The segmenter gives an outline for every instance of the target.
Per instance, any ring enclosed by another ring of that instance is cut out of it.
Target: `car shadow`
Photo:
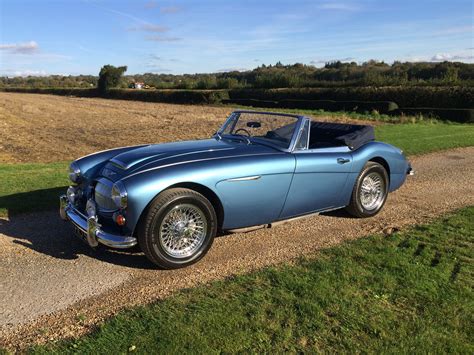
[[[322,216],[333,217],[340,218],[353,219],[357,218],[355,217],[350,214],[344,209],[342,208],[343,209],[331,210],[333,211],[323,212],[319,214]]]
[[[13,243],[57,259],[74,260],[83,255],[108,263],[126,267],[142,269],[158,269],[155,265],[151,263],[137,247],[124,251],[108,249],[102,246],[96,249],[91,248],[79,238],[75,234],[71,224],[60,219],[57,209],[53,209],[58,205],[58,196],[67,188],[54,188],[21,193],[0,197],[0,208],[8,212],[8,219],[0,217],[0,238],[11,238]]]

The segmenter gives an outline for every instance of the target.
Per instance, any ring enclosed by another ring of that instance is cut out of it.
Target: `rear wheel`
[[[145,219],[138,227],[138,241],[141,248],[149,260],[161,267],[167,269],[173,269],[188,266],[200,260],[207,252],[211,246],[217,231],[217,217],[212,205],[204,196],[193,190],[180,188],[163,191],[149,206]]]
[[[368,162],[363,168],[356,181],[352,194],[350,204],[345,208],[349,213],[357,217],[362,218],[370,217],[376,215],[382,208],[386,201],[388,193],[388,174],[383,166],[375,162]]]

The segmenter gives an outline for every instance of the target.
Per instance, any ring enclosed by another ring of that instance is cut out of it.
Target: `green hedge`
[[[175,103],[180,104],[214,104],[221,103],[223,99],[228,98],[228,92],[224,90],[140,90],[118,89],[113,89],[108,91],[107,98],[153,102]]]
[[[229,96],[231,100],[240,99],[249,99],[271,101],[295,100],[338,101],[362,101],[366,102],[379,101],[389,101],[397,103],[401,107],[422,107],[445,108],[474,108],[474,88],[470,87],[403,87],[358,87],[336,88],[311,88],[267,89],[247,89],[233,90],[229,91]]]
[[[144,90],[122,89],[110,89],[103,98],[130,100],[153,102],[158,102],[182,104],[214,104],[221,103],[223,99],[229,98],[227,90]],[[70,96],[91,97],[100,97],[99,93],[95,88],[89,89],[85,89],[45,88],[2,88],[0,91],[13,92],[47,94]]]
[[[183,104],[207,104],[230,103],[246,106],[276,108],[320,109],[330,111],[345,111],[368,112],[375,110],[382,114],[403,115],[419,115],[430,116],[452,121],[474,123],[474,89],[470,87],[387,87],[383,88],[367,87],[339,88],[275,89],[261,90],[257,89],[229,90],[145,90],[111,89],[105,98]],[[94,88],[87,89],[75,88],[0,88],[0,91],[29,93],[50,94],[69,96],[90,97],[99,97],[98,91]]]
[[[366,112],[370,112],[374,110],[378,111],[380,113],[385,114],[397,109],[398,109],[398,105],[396,103],[389,101],[344,101],[322,100],[281,100],[279,103],[279,107],[286,108],[318,109],[330,111],[345,111]]]
[[[362,101],[343,101],[321,100],[286,100],[274,101],[266,100],[244,99],[228,99],[221,102],[240,105],[257,107],[278,108],[301,109],[336,111],[370,112],[376,110],[380,113],[385,114],[398,109],[398,105],[396,103],[389,101],[374,102]]]
[[[474,109],[457,109],[435,108],[401,108],[390,113],[396,115],[421,115],[455,122],[466,123],[474,123]]]
[[[245,99],[226,99],[221,101],[224,104],[233,104],[245,106],[259,107],[268,108],[275,108],[279,107],[279,103],[276,101],[265,100]]]
[[[332,105],[338,111],[343,104],[343,110],[354,110],[353,103],[359,104],[357,110],[366,111],[375,106],[374,102],[395,102],[399,107],[460,108],[474,108],[474,87],[362,87],[328,88],[261,89],[213,90],[142,90],[116,89],[110,90],[107,97],[111,98],[133,100],[187,104],[209,104],[219,103],[223,100],[230,99],[234,102],[238,100],[253,100],[252,106],[256,104],[255,100],[268,102],[266,107],[274,107],[272,102],[286,102],[286,105],[293,105],[290,100],[298,100],[313,101],[298,104],[313,108],[324,108]],[[3,91],[50,94],[92,97],[99,96],[95,88],[87,89],[44,88],[40,89],[30,88],[2,88]],[[384,104],[379,108],[374,108],[381,112],[391,112],[393,104]]]
[[[31,93],[42,94],[49,94],[67,96],[90,97],[95,97],[99,95],[96,88],[85,89],[81,88],[0,88],[0,91],[7,92]]]

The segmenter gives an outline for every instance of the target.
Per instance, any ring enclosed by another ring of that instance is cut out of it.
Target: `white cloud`
[[[469,51],[463,50],[464,51],[448,52],[441,52],[431,56],[429,55],[409,55],[398,59],[402,61],[417,62],[434,62],[455,61],[469,63],[474,63],[474,57],[473,53]]]
[[[323,65],[329,62],[338,62],[336,61],[345,62],[350,62],[355,61],[355,58],[351,57],[344,57],[346,58],[341,58],[323,59],[318,59],[312,60],[311,59],[310,64],[315,65]]]
[[[149,71],[152,73],[168,73],[172,71],[172,70],[166,68],[156,67],[152,67],[150,68],[154,68]]]
[[[0,44],[0,50],[4,50],[12,53],[23,54],[33,54],[37,52],[39,48],[39,46],[35,41],[31,41],[29,42],[22,43],[8,44]]]
[[[6,69],[8,70],[3,70],[1,75],[4,75],[10,77],[18,77],[37,76],[45,76],[50,75],[44,70],[20,70]]]
[[[219,73],[231,72],[235,71],[240,72],[248,71],[250,69],[245,68],[237,67],[233,68],[226,68],[217,70],[216,72]]]
[[[431,57],[431,61],[435,62],[452,61],[464,61],[468,62],[474,60],[474,55],[470,54],[462,54],[442,53],[438,53]]]

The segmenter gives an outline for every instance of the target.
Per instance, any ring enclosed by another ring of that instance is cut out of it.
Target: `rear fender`
[[[368,161],[376,161],[382,159],[386,163],[389,168],[389,192],[392,192],[399,188],[405,181],[409,164],[406,158],[403,154],[401,150],[389,144],[375,141],[376,142],[370,142],[352,152],[353,162],[351,171],[344,193],[345,199],[344,204],[347,205],[349,204],[353,189],[357,178]]]

